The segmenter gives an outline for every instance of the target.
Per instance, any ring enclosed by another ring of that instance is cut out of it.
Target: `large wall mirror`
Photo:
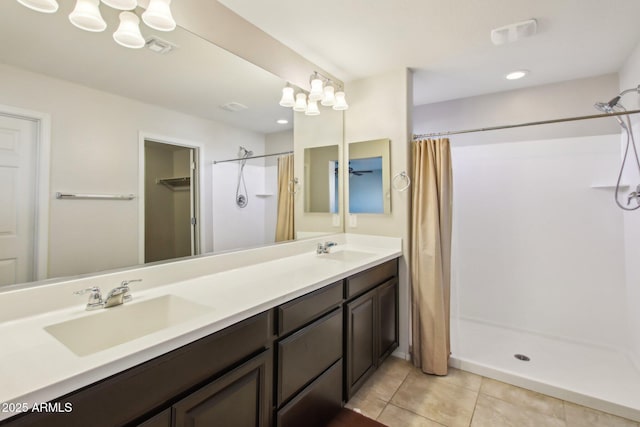
[[[391,214],[390,193],[391,180],[390,175],[390,139],[379,139],[375,140],[348,143],[348,192],[349,196],[348,211],[351,214]]]
[[[155,246],[168,244],[153,260],[232,250],[274,243],[277,214],[278,157],[266,154],[295,152],[292,110],[278,106],[284,80],[179,27],[168,34],[141,27],[145,40],[156,39],[154,48],[128,49],[116,44],[111,35],[118,25],[118,11],[102,6],[100,10],[108,26],[105,33],[89,33],[71,25],[68,18],[75,2],[61,2],[57,14],[37,13],[12,0],[0,2],[0,129],[0,163],[15,154],[16,136],[28,138],[36,135],[39,146],[25,156],[25,190],[14,186],[12,172],[0,168],[0,200],[7,206],[17,195],[30,192],[36,202],[27,216],[5,207],[0,215],[0,235],[15,234],[14,228],[26,224],[37,231],[31,247],[22,254],[0,260],[0,285],[124,268],[150,261],[144,240]],[[123,196],[109,199],[90,198],[84,199],[56,198],[56,192],[70,195]],[[148,187],[163,195],[160,203],[149,203]],[[168,218],[178,218],[189,222],[187,228],[175,228]],[[13,119],[22,120],[23,131],[16,133]],[[190,205],[178,209],[170,204],[179,199]],[[244,207],[237,203],[239,193],[245,196]],[[155,169],[154,177],[144,174]],[[43,155],[46,163],[37,163]]]

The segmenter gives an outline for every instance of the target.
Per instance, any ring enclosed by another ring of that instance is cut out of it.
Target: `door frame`
[[[195,236],[198,250],[196,255],[201,254],[204,241],[205,232],[204,213],[204,204],[201,198],[204,186],[204,144],[199,142],[142,131],[139,131],[138,176],[138,262],[144,265],[145,255],[145,141],[147,140],[159,143],[185,147],[194,150],[197,154],[197,165],[198,171],[197,187],[195,188],[194,195],[197,212],[197,235]]]
[[[51,115],[47,113],[0,104],[0,114],[6,116],[35,122],[37,127],[36,142],[36,160],[35,181],[36,185],[34,197],[36,202],[34,216],[35,220],[33,261],[33,274],[34,280],[45,280],[48,276],[48,256],[49,218],[50,202],[49,198],[50,188],[50,163],[51,141]]]

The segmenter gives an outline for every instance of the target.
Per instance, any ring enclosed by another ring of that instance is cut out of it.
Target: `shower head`
[[[251,156],[253,155],[253,151],[249,150],[242,146],[240,146],[239,152],[239,156],[242,158],[246,158]]]
[[[618,103],[621,97],[622,96],[618,95],[606,103],[602,102],[598,102],[594,104],[594,107],[598,110],[604,113],[610,113],[614,112],[614,107],[618,105]]]

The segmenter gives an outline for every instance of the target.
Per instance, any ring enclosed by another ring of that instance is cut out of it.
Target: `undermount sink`
[[[318,258],[338,261],[349,262],[356,262],[372,257],[374,253],[361,251],[345,249],[346,250],[340,250],[332,251],[328,253],[324,254],[319,254]]]
[[[205,314],[211,313],[212,308],[172,295],[167,295],[146,301],[129,303],[112,308],[104,309],[97,313],[92,313],[83,317],[51,325],[43,328],[50,334],[78,356],[86,356],[167,328],[174,326]]]

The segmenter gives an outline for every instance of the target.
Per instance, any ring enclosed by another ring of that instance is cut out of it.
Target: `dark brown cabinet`
[[[345,303],[345,357],[346,361],[345,374],[345,400],[349,400],[375,370],[398,346],[398,295],[397,260],[392,260],[347,279],[346,295],[356,294],[356,290],[365,293],[350,300]]]
[[[27,413],[0,422],[1,427],[104,427],[127,426],[150,427],[194,427],[199,426],[252,427],[324,427],[381,362],[398,346],[398,294],[397,263],[394,259],[333,283],[146,362],[56,399],[54,403],[71,404],[74,410],[69,413]]]
[[[258,355],[197,391],[173,405],[174,427],[216,426],[235,427],[266,427],[270,425],[272,353],[270,349]]]

